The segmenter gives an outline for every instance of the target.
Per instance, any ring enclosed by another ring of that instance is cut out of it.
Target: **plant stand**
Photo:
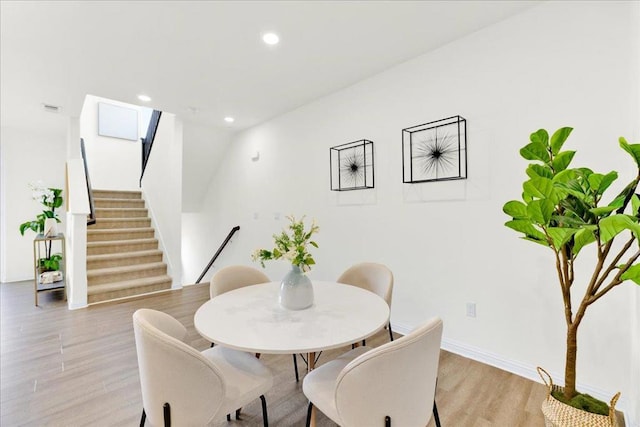
[[[66,299],[66,275],[65,262],[66,264],[65,239],[63,233],[59,233],[54,236],[44,236],[43,234],[39,234],[35,237],[33,242],[34,256],[33,260],[34,264],[34,290],[35,306],[38,306],[38,293],[63,289],[64,291],[65,301]],[[59,269],[62,273],[62,279],[54,282],[45,284],[40,282],[40,270],[39,261],[46,252],[46,246],[50,244],[52,245],[50,253],[52,253],[54,244],[61,247],[59,252],[62,254],[62,258]]]

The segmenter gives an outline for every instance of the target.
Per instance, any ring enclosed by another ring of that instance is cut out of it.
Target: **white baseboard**
[[[468,344],[454,340],[442,338],[441,348],[452,353],[486,364],[523,377],[529,379],[538,383],[542,383],[535,366],[506,358],[502,356]],[[608,403],[616,392],[606,391],[586,384],[578,383],[577,387],[581,392],[589,394]],[[617,403],[616,408],[624,413],[625,423],[626,427],[640,427],[638,424],[633,422],[628,415],[629,411],[627,410],[629,403],[626,397],[622,395]],[[404,335],[409,332],[412,328],[402,324],[391,323],[393,331]],[[563,374],[556,372],[549,372],[556,383],[562,385]]]

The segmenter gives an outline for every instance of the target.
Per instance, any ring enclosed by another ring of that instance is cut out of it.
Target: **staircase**
[[[147,209],[139,191],[127,191],[93,190],[96,223],[88,226],[87,237],[87,266],[88,304],[96,303],[170,289],[173,280],[167,275],[167,265],[162,261],[163,257],[162,251],[158,249],[158,241],[155,237]]]

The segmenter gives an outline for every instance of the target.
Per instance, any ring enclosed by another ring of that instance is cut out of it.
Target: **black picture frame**
[[[402,134],[403,166],[403,183],[418,183],[467,179],[468,175],[467,160],[467,128],[466,119],[460,116],[454,116],[403,129]]]

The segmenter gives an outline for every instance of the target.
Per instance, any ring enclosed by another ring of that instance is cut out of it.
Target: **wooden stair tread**
[[[157,268],[161,268],[166,267],[166,263],[162,262],[153,262],[155,263],[136,264],[124,266],[114,267],[101,268],[97,269],[87,269],[87,278],[95,276],[99,276],[113,274],[118,274],[136,271],[141,270],[149,270]]]
[[[88,234],[98,235],[103,234],[108,234],[131,233],[141,233],[152,232],[155,230],[151,227],[136,227],[132,228],[123,228],[101,229],[92,229],[87,231]]]
[[[157,243],[159,239],[153,238],[144,238],[142,239],[135,239],[119,240],[107,241],[87,242],[87,247],[114,246],[123,245],[127,245],[139,243]]]
[[[168,282],[170,287],[172,280],[170,276],[166,275],[158,276],[122,281],[88,286],[87,295],[93,295],[120,290],[154,285],[166,283]]]

